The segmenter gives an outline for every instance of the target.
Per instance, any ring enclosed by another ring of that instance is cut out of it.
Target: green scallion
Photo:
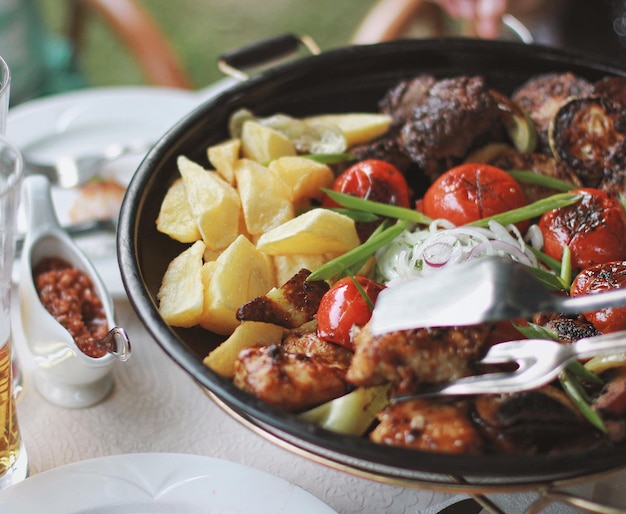
[[[407,228],[408,222],[401,220],[391,226],[373,234],[365,242],[353,249],[323,265],[311,274],[307,279],[308,281],[317,280],[330,280],[351,273],[355,274],[378,249],[390,243]]]
[[[556,191],[566,192],[576,188],[577,187],[565,181],[530,171],[524,170],[509,170],[508,173],[518,182],[552,189]]]
[[[349,209],[367,212],[386,217],[409,221],[426,225],[432,222],[432,219],[418,211],[401,207],[363,199],[343,193],[323,188],[322,189],[327,195],[341,206]]]
[[[537,201],[525,206],[475,221],[468,224],[470,226],[487,227],[489,222],[493,220],[503,225],[513,224],[537,217],[551,210],[571,205],[579,201],[583,196],[579,194],[563,193],[559,193]]]

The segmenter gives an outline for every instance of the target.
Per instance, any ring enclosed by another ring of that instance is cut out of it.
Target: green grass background
[[[355,29],[371,4],[366,0],[139,0],[150,12],[174,47],[196,88],[202,88],[223,77],[217,66],[218,57],[225,52],[259,40],[286,33],[308,34],[325,50],[346,45]],[[91,17],[86,34],[85,44],[80,53],[81,68],[92,86],[139,85],[147,83],[132,58],[126,54],[123,46],[105,23],[97,17]],[[63,34],[67,21],[67,7],[71,2],[61,2],[57,0],[40,0],[47,27],[53,34]]]

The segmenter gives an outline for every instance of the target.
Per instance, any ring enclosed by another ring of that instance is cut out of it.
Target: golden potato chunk
[[[347,113],[343,114],[324,114],[306,118],[307,121],[313,121],[337,125],[343,133],[347,143],[348,147],[355,145],[369,142],[386,133],[390,126],[392,119],[390,115],[378,113]]]
[[[232,378],[234,375],[234,365],[240,351],[248,347],[260,345],[267,346],[280,343],[283,335],[284,329],[278,326],[266,323],[249,321],[241,323],[235,330],[230,337],[213,350],[204,358],[203,363],[208,367],[217,373],[227,378]]]
[[[214,262],[214,268],[207,271],[208,276],[205,275],[206,288],[204,294],[204,305],[199,323],[203,327],[216,333],[226,335],[231,334],[240,323],[236,317],[236,313],[240,306],[252,299],[265,294],[276,285],[272,265],[268,256],[257,250],[253,244],[244,236],[240,235]]]
[[[182,179],[180,177],[171,184],[162,202],[159,214],[156,221],[157,230],[182,243],[192,243],[202,238],[196,221],[187,198],[185,187]]]
[[[292,202],[297,206],[307,205],[311,199],[321,200],[324,194],[321,189],[330,187],[334,180],[334,175],[330,167],[326,165],[304,157],[294,156],[287,156],[272,161],[268,166],[270,170],[274,172],[285,182],[292,192]]]
[[[290,139],[276,130],[252,120],[248,120],[242,125],[241,141],[243,157],[253,160],[264,165],[275,159],[283,156],[296,155],[296,151],[294,146]]]
[[[272,256],[277,284],[284,284],[300,270],[304,268],[314,271],[334,258],[339,254],[291,254],[287,255],[278,255]]]
[[[211,164],[222,178],[231,185],[235,185],[235,179],[234,168],[236,161],[240,158],[241,140],[237,138],[234,138],[212,146],[207,149],[207,156]]]
[[[157,297],[159,304],[159,313],[168,324],[179,327],[192,327],[199,323],[203,308],[204,297],[202,281],[202,259],[206,244],[199,240],[185,250],[171,261],[164,275]]]
[[[213,249],[220,249],[225,248],[234,241],[239,232],[239,220],[241,208],[241,203],[236,190],[219,176],[215,171],[206,170],[200,165],[181,155],[177,162],[184,184],[189,204],[197,223],[200,232],[207,247]]]
[[[235,166],[235,172],[239,194],[247,231],[252,235],[260,235],[294,217],[294,209],[291,199],[291,192],[288,186],[274,173],[266,167],[250,159],[240,159]]]
[[[306,212],[261,235],[257,242],[257,249],[271,255],[304,254],[342,253],[352,249],[360,244],[354,221],[345,215],[323,208],[316,208]]]

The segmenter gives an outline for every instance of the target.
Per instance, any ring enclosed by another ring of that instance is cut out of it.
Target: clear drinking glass
[[[0,136],[0,488],[5,488],[25,478],[28,474],[28,458],[22,441],[17,419],[14,391],[13,369],[11,355],[12,344],[11,331],[11,313],[12,271],[14,260],[15,237],[23,171],[22,157],[18,149],[8,142],[4,137]]]
[[[5,60],[0,55],[0,136],[4,136],[6,133],[6,129],[10,97],[10,79],[11,77],[10,70]]]

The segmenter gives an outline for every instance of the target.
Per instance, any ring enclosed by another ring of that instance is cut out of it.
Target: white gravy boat
[[[116,326],[113,300],[90,260],[62,228],[55,213],[48,178],[34,175],[24,178],[22,195],[27,221],[27,226],[20,266],[20,277],[18,287],[21,319],[26,342],[35,363],[35,382],[42,395],[51,402],[66,407],[78,408],[93,405],[108,395],[113,386],[112,369],[116,360],[126,360],[130,354],[130,343],[124,330]],[[109,330],[114,328],[114,351],[97,358],[91,357],[81,351],[69,331],[54,318],[40,300],[33,278],[33,268],[45,258],[60,258],[89,277],[104,309]]]

